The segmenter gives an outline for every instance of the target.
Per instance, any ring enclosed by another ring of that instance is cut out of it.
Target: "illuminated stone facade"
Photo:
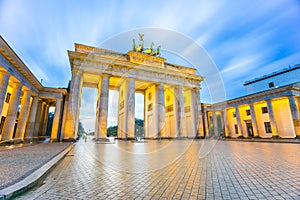
[[[59,125],[62,119],[61,107],[63,107],[61,103],[67,93],[67,89],[51,88],[43,87],[42,85],[4,40],[1,36],[0,39],[0,112],[1,116],[0,127],[0,142],[18,142],[26,140],[30,141],[32,140],[43,139],[46,137],[50,137],[54,140],[61,136],[61,129]],[[46,135],[49,109],[51,106],[55,106],[55,113],[53,121],[54,122],[50,134]]]
[[[217,136],[222,135],[226,137],[236,138],[240,137],[247,138],[257,137],[258,138],[291,138],[300,137],[300,82],[293,83],[299,81],[300,73],[300,65],[295,65],[295,66],[281,71],[277,73],[277,72],[247,82],[244,84],[252,90],[256,87],[250,85],[252,81],[259,91],[259,92],[223,102],[211,105],[203,104],[204,119],[205,125],[205,132],[206,136],[212,135]],[[277,87],[268,87],[268,83],[271,83],[276,82]],[[296,79],[286,79],[286,77],[299,77]],[[284,84],[284,80],[288,83],[294,82],[288,85]],[[264,86],[265,90],[264,91],[260,91]]]
[[[187,138],[221,136],[235,138],[242,137],[247,138],[251,137],[268,138],[274,137],[285,138],[294,138],[300,136],[300,83],[279,86],[238,98],[211,105],[200,103],[200,84],[204,77],[196,75],[195,69],[168,63],[164,58],[131,51],[125,54],[79,44],[75,44],[75,51],[68,51],[72,76],[71,83],[68,88],[52,88],[44,87],[31,72],[4,40],[0,36],[0,112],[1,116],[0,127],[0,142],[18,142],[22,141],[49,138],[53,141],[75,139],[77,135],[81,101],[83,87],[96,88],[98,92],[95,122],[95,139],[106,139],[107,130],[109,90],[117,90],[119,94],[118,105],[118,139],[132,139],[136,138],[135,127],[135,93],[142,93],[144,97],[144,138]],[[53,123],[49,130],[48,119],[50,107],[54,107]]]
[[[135,130],[135,91],[144,94],[144,111],[145,115],[144,122],[145,138],[169,138],[188,137],[192,138],[199,137],[203,135],[201,115],[200,93],[200,83],[204,78],[195,74],[195,69],[167,63],[164,58],[153,56],[131,51],[125,54],[79,44],[75,44],[75,51],[68,51],[69,55],[72,77],[70,92],[66,103],[67,113],[66,120],[63,127],[64,133],[64,138],[74,138],[77,134],[82,88],[85,87],[98,88],[98,94],[95,121],[95,139],[106,139],[107,133],[108,101],[109,89],[119,91],[118,110],[118,139],[133,139],[136,137]]]

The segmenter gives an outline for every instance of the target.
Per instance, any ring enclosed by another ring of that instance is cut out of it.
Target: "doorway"
[[[248,136],[249,137],[253,138],[252,137],[254,136],[253,132],[253,128],[252,123],[246,123],[247,130]]]

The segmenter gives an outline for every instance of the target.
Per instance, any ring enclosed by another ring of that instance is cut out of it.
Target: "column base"
[[[76,139],[72,138],[67,138],[69,139],[63,139],[62,142],[76,142]]]
[[[103,144],[101,143],[106,144],[111,144],[115,143],[115,139],[113,137],[111,138],[107,137],[109,138],[96,138],[98,139],[94,138],[93,137],[93,141],[98,144]]]

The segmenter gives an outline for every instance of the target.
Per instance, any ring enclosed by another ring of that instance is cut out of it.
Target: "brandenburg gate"
[[[144,94],[144,138],[176,138],[187,137],[192,138],[204,136],[201,112],[200,95],[200,83],[204,78],[196,74],[196,69],[178,65],[167,63],[165,59],[158,56],[160,46],[155,50],[152,45],[147,49],[143,50],[143,42],[141,38],[141,43],[137,47],[134,40],[134,45],[133,50],[125,54],[103,49],[79,44],[75,44],[75,51],[68,51],[72,75],[69,95],[65,104],[65,119],[63,125],[64,139],[77,137],[82,91],[83,87],[98,88],[97,103],[95,121],[95,139],[99,140],[107,138],[107,126],[108,110],[109,90],[119,90],[118,111],[118,138],[123,139],[135,139],[135,92]]]

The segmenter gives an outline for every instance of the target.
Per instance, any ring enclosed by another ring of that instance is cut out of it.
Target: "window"
[[[260,108],[262,109],[262,112],[263,114],[268,113],[268,109],[269,108],[265,107]]]
[[[151,102],[149,105],[148,103],[148,111],[151,111],[153,109],[152,104]]]
[[[246,114],[248,117],[251,113],[250,112],[250,110],[246,110]]]
[[[9,103],[11,95],[10,93],[7,93],[5,101],[7,103]]]
[[[236,112],[233,112],[233,118],[236,118]]]
[[[274,86],[274,82],[270,82],[269,84],[268,82],[269,88],[273,88]]]
[[[0,125],[0,133],[1,135],[2,131],[6,117],[2,116],[1,118]]]
[[[235,133],[238,134],[238,125],[236,124],[234,125],[235,131]]]
[[[272,131],[270,122],[264,122],[265,128],[266,133],[272,133]]]
[[[165,108],[166,112],[172,112],[173,110],[173,105],[174,104],[170,105]]]

